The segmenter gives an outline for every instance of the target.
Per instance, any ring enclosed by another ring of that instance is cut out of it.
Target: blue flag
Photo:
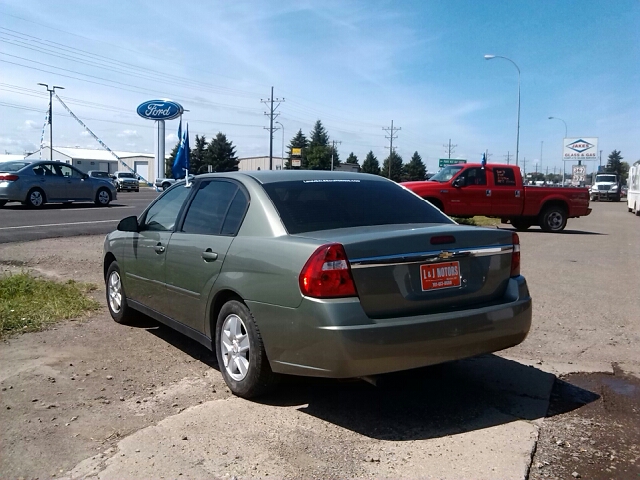
[[[182,140],[182,117],[180,117],[180,119],[178,131],[177,136],[180,141]]]
[[[188,131],[188,123],[186,129],[186,130],[182,139],[172,167],[172,175],[175,180],[185,178],[187,171],[188,173],[190,158],[189,138]]]
[[[482,161],[481,163],[482,167],[486,167],[485,166],[487,162],[486,157],[486,153],[483,153]]]

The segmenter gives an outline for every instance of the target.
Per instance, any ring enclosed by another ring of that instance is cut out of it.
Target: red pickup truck
[[[405,182],[401,184],[428,201],[448,215],[460,217],[471,217],[477,215],[500,218],[503,223],[510,222],[517,230],[525,230],[537,223],[544,231],[557,232],[564,230],[568,218],[585,216],[591,213],[589,206],[589,192],[588,188],[529,186],[524,186],[519,168],[511,165],[489,164],[459,164],[447,166],[429,180],[423,181]]]

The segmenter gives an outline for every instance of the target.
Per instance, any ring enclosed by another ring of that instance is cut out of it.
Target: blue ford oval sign
[[[184,111],[182,106],[176,102],[165,100],[151,100],[140,104],[137,108],[138,115],[146,119],[155,120],[169,120],[174,119],[181,115]]]

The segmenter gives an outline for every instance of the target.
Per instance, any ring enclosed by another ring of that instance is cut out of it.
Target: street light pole
[[[278,124],[281,126],[282,130],[282,144],[281,163],[281,169],[285,170],[284,169],[284,140],[285,134],[284,127],[281,122],[278,121],[274,122]]]
[[[562,119],[557,117],[549,116],[548,119],[554,119],[562,121],[565,127],[565,135],[563,141],[563,149],[564,147],[564,139],[566,139],[568,135],[568,129],[566,121]],[[563,165],[563,185],[564,187],[565,180],[565,176],[566,172],[564,159],[562,159]],[[579,161],[579,166],[581,163],[581,161]]]
[[[50,100],[49,107],[49,115],[50,137],[50,161],[53,161],[52,154],[53,146],[52,123],[52,97],[54,92],[56,88],[59,89],[64,89],[64,87],[58,86],[53,86],[50,90],[48,84],[39,83],[37,84],[45,87],[49,93]]]
[[[501,58],[509,61],[514,65],[518,72],[518,99],[517,122],[517,130],[516,153],[516,166],[520,165],[519,164],[519,141],[520,119],[520,108],[521,104],[520,85],[520,70],[517,64],[512,60],[506,57],[497,55],[484,55],[485,60],[490,60],[496,58]]]

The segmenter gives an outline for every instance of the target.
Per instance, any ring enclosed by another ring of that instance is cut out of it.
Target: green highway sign
[[[444,166],[458,164],[463,163],[467,163],[467,160],[461,159],[453,159],[447,158],[445,159],[439,159],[439,168],[443,168]]]

